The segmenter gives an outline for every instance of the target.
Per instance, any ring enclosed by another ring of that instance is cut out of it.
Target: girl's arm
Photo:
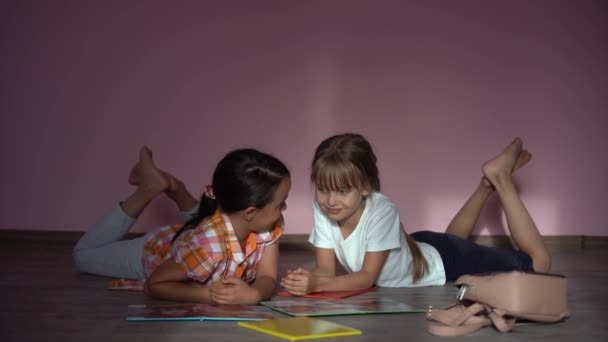
[[[224,279],[215,283],[211,287],[211,297],[214,302],[220,304],[256,304],[261,301],[269,299],[274,292],[276,286],[278,267],[278,260],[279,248],[277,242],[266,247],[260,260],[256,268],[256,277],[254,282],[250,285],[241,279],[234,277]]]
[[[230,278],[218,281],[207,287],[194,287],[182,281],[188,279],[181,266],[170,259],[161,264],[145,282],[145,291],[152,296],[160,299],[190,302],[226,304],[256,304],[271,297],[275,289],[278,269],[278,242],[266,247],[260,261],[257,266],[256,279],[250,286],[239,278]]]
[[[321,248],[315,248],[316,269],[312,271],[312,274],[318,276],[326,276],[331,277],[335,276],[336,271],[335,258],[335,253],[333,249]]]
[[[144,287],[145,291],[153,297],[166,300],[203,303],[213,303],[209,287],[194,287],[183,281],[188,279],[182,267],[171,259],[162,263],[150,276],[146,281]]]
[[[315,285],[313,284],[316,277],[335,277],[335,255],[333,249],[319,248],[315,248],[315,252],[316,268],[312,271],[308,271],[302,268],[298,268],[294,270],[289,270],[286,276],[281,279],[280,285],[292,295],[301,296],[315,291],[313,289]]]
[[[250,286],[258,292],[258,298],[251,304],[255,304],[261,301],[266,300],[271,298],[275,290],[277,283],[279,248],[278,241],[264,248],[264,252],[257,267],[256,275],[256,279]]]
[[[359,271],[337,276],[333,275],[325,275],[317,273],[312,273],[312,283],[311,292],[334,291],[343,291],[362,290],[372,287],[375,283],[389,255],[389,250],[384,251],[372,252],[366,252],[361,270]]]
[[[300,268],[296,270],[290,271],[286,277],[282,279],[281,285],[289,292],[294,295],[305,295],[311,292],[332,291],[341,291],[360,290],[369,288],[374,285],[383,266],[389,254],[389,251],[371,252],[367,252],[365,256],[361,271],[338,276],[335,275],[335,255],[332,249],[316,248],[316,256],[317,268],[311,272],[305,270]]]

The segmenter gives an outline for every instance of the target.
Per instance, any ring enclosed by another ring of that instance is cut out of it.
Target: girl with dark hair
[[[521,139],[517,138],[499,155],[482,165],[483,176],[476,190],[449,224],[445,232],[420,231],[409,235],[402,228],[398,209],[392,201],[380,192],[380,183],[376,157],[369,142],[359,134],[346,133],[330,137],[322,142],[316,149],[312,164],[311,180],[315,188],[314,221],[309,242],[315,246],[316,269],[310,271],[301,268],[290,270],[280,284],[293,295],[301,295],[321,291],[340,291],[365,289],[375,285],[385,287],[401,287],[439,285],[457,279],[459,275],[512,270],[546,272],[550,269],[551,259],[534,222],[523,204],[512,181],[512,172],[526,164],[532,155],[524,149]],[[503,204],[512,240],[519,249],[515,251],[479,245],[469,240],[477,219],[486,200],[495,191]],[[336,258],[349,274],[336,276],[335,262]]]
[[[282,211],[286,209],[285,203],[291,185],[290,174],[286,166],[277,158],[254,149],[241,149],[230,152],[219,162],[213,174],[212,185],[206,186],[199,203],[187,190],[184,184],[172,175],[156,167],[150,149],[143,147],[140,151],[139,160],[129,174],[129,183],[137,187],[135,191],[108,215],[94,225],[77,243],[72,254],[79,271],[106,276],[140,280],[145,279],[144,290],[151,296],[166,300],[224,304],[253,304],[271,297],[276,285],[278,267],[278,239],[283,231]],[[152,200],[163,193],[175,201],[186,223],[157,228],[138,238],[130,240],[121,240],[135,222],[137,217]]]

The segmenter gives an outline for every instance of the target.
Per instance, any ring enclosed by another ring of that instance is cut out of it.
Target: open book
[[[261,320],[274,318],[273,311],[264,306],[246,305],[224,305],[202,304],[182,304],[160,305],[140,304],[142,305],[128,305],[127,321],[160,321],[167,320],[171,321],[180,320],[195,320],[199,321],[208,320],[229,320],[234,321]]]
[[[294,298],[283,298],[262,302],[261,304],[279,312],[293,316],[323,316],[340,315],[398,313],[413,313],[426,312],[426,308],[419,308],[390,299],[386,298],[355,298],[322,300],[310,299]]]
[[[350,297],[371,291],[375,289],[375,286],[367,289],[362,290],[344,291],[318,292],[313,292],[303,296],[294,296],[286,291],[281,291],[277,293],[277,296],[284,297],[297,297],[304,298],[327,299],[341,299]]]

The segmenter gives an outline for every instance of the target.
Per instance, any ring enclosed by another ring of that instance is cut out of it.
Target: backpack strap
[[[482,305],[478,303],[474,303],[468,306],[458,303],[443,309],[434,309],[430,306],[427,312],[427,320],[429,320],[427,327],[427,331],[433,335],[444,336],[460,336],[469,334],[478,330],[484,327],[492,324],[492,320],[485,315],[479,315],[477,314],[485,312],[486,308]]]
[[[474,303],[468,306],[458,303],[450,306],[444,309],[435,309],[429,307],[426,317],[429,321],[427,325],[427,331],[433,335],[444,336],[460,336],[472,333],[486,326],[493,325],[496,329],[502,333],[510,332],[515,325],[516,319],[512,317],[506,319],[504,310],[495,309],[489,306],[478,303]]]
[[[498,330],[502,333],[505,333],[511,331],[515,325],[516,319],[512,317],[510,318],[505,318],[505,311],[497,309],[493,309],[489,307],[486,307],[487,312],[489,312],[488,316],[497,330]]]

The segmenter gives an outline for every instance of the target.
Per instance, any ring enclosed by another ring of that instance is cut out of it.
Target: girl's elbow
[[[256,304],[262,301],[270,300],[278,286],[278,280],[273,277],[264,277],[263,281],[261,276],[257,278],[258,284],[251,284],[250,287],[254,290],[253,293],[255,293],[255,297],[253,300]]]
[[[267,291],[258,291],[259,294],[256,303],[258,303],[262,301],[266,301],[271,299],[274,292],[275,292],[276,288],[276,283],[274,286],[270,286]]]
[[[157,283],[150,282],[149,280],[146,280],[144,284],[144,292],[148,295],[152,297],[162,299],[161,292],[159,288],[159,284]]]
[[[149,286],[149,282],[150,281],[146,280],[143,285],[143,290],[146,294],[150,295],[151,294]]]
[[[362,287],[361,289],[367,289],[373,287],[377,281],[378,275],[372,274],[366,274],[366,278],[365,276],[364,279],[361,283]]]
[[[360,290],[364,290],[372,287],[375,285],[375,281],[371,280],[373,281],[367,281],[365,282]]]

